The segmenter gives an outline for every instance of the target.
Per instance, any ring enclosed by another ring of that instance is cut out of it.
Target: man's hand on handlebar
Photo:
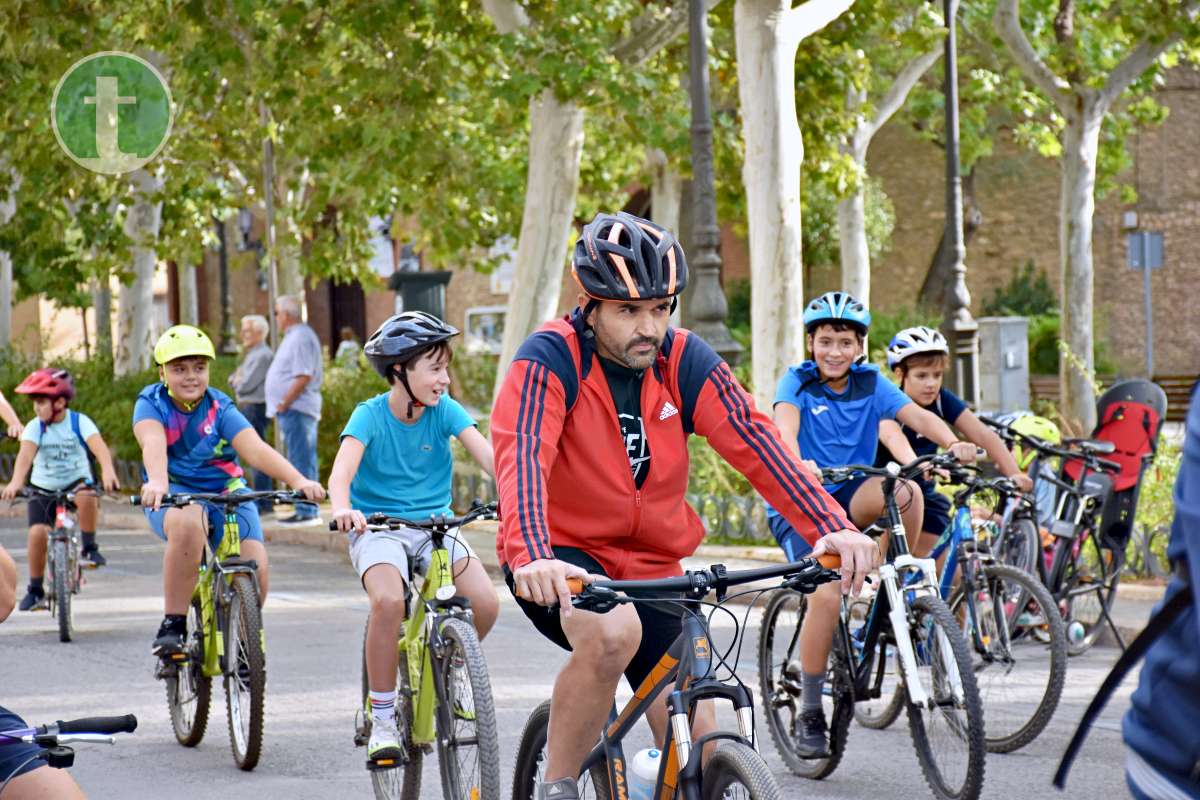
[[[829,552],[839,555],[841,559],[841,586],[843,594],[859,594],[868,574],[878,566],[880,554],[877,544],[869,537],[855,530],[842,530],[822,537],[814,547],[811,556],[817,558]]]
[[[524,565],[513,571],[514,588],[517,596],[536,604],[549,607],[557,603],[565,616],[571,616],[573,609],[570,590],[567,583],[567,578],[577,578],[590,585],[596,578],[580,567],[563,561],[552,559],[539,559]]]
[[[1017,489],[1023,493],[1031,493],[1034,489],[1034,483],[1032,478],[1027,474],[1023,472],[1017,472],[1012,475],[1006,476],[1008,480],[1012,482]]]

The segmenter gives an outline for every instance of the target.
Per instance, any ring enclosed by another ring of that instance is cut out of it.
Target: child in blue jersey
[[[887,350],[888,365],[900,381],[900,389],[918,405],[960,431],[968,441],[984,449],[999,471],[1023,491],[1031,491],[1033,487],[1031,478],[1021,471],[1012,455],[998,435],[984,425],[962,399],[941,385],[949,357],[949,348],[944,336],[937,330],[921,326],[902,330],[894,336]],[[919,456],[935,453],[938,445],[912,427],[888,420],[881,423],[880,430],[881,449],[876,462],[880,467],[890,461],[906,463]],[[920,557],[929,553],[950,523],[950,503],[946,496],[938,492],[932,480],[920,480],[924,499],[924,509],[920,536],[913,546],[913,552]]]
[[[963,461],[974,461],[975,446],[957,441],[950,429],[936,416],[916,405],[873,366],[860,364],[871,315],[863,304],[845,292],[830,292],[810,302],[803,317],[811,360],[790,369],[778,382],[773,415],[785,441],[816,476],[822,468],[875,463],[880,421],[898,419],[953,453]],[[827,729],[821,699],[832,639],[840,609],[839,585],[831,582],[810,595],[800,638],[802,681],[800,721],[795,732],[796,754],[805,759],[828,757]],[[826,484],[826,489],[861,529],[871,524],[885,511],[881,478],[860,476],[838,484]],[[780,514],[770,511],[770,529],[791,560],[808,553],[809,546]],[[921,491],[905,483],[896,490],[906,530],[919,531],[923,510]]]
[[[450,514],[452,467],[450,437],[456,437],[488,476],[494,475],[492,448],[463,407],[447,394],[451,353],[448,341],[459,331],[424,312],[406,312],[388,319],[367,341],[362,352],[391,385],[391,390],[358,405],[346,424],[329,482],[334,518],[341,530],[349,533],[350,556],[371,603],[364,649],[373,719],[367,758],[374,759],[403,756],[394,713],[398,659],[396,644],[406,613],[405,597],[410,568],[423,574],[430,561],[431,543],[424,531],[366,531],[365,515],[379,512],[413,521]],[[471,602],[474,624],[480,639],[484,638],[498,615],[498,598],[491,582],[466,541],[456,536],[447,539],[456,591]]]
[[[97,503],[92,457],[100,464],[102,473],[100,482],[104,489],[114,491],[120,487],[111,455],[93,420],[68,408],[76,393],[74,381],[69,371],[56,368],[44,368],[33,371],[16,389],[17,393],[31,396],[36,415],[24,429],[12,479],[0,494],[3,499],[12,500],[25,488],[27,479],[32,487],[46,491],[74,490],[82,541],[82,559],[91,566],[98,567],[107,563],[96,543]],[[52,498],[31,495],[27,502],[29,582],[27,593],[19,605],[22,612],[45,607],[44,575],[47,555],[48,536],[55,524],[56,504]]]
[[[210,340],[202,331],[186,324],[169,328],[157,341],[154,354],[162,382],[145,387],[139,394],[133,411],[133,429],[142,451],[145,481],[140,492],[143,510],[154,533],[167,543],[164,559],[164,618],[153,646],[154,653],[162,657],[181,650],[186,636],[186,616],[210,524],[213,533],[208,545],[216,549],[223,534],[224,512],[220,507],[194,504],[181,508],[161,508],[161,498],[168,493],[222,493],[247,491],[239,456],[251,466],[279,480],[315,501],[325,497],[320,484],[305,477],[260,437],[227,395],[209,386],[209,364],[216,354]],[[257,561],[260,596],[265,602],[268,586],[268,563],[256,504],[248,501],[237,508],[242,557]]]

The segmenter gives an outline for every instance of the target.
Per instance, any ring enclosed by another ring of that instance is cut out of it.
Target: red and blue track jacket
[[[699,336],[682,329],[668,329],[655,365],[642,377],[641,406],[653,466],[640,490],[635,487],[615,406],[591,336],[577,312],[546,324],[523,343],[507,373],[490,420],[502,516],[497,546],[500,563],[514,570],[534,560],[553,558],[551,545],[581,548],[593,556],[613,579],[651,579],[681,574],[680,558],[692,555],[704,536],[704,525],[685,499],[689,476],[688,435],[698,434],[747,479],[811,544],[827,533],[854,528],[841,509],[782,442],[777,426],[756,408],[724,362]]]

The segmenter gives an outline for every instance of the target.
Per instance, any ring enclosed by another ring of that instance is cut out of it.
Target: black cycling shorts
[[[53,529],[56,521],[56,503],[53,497],[35,495],[29,497],[26,502],[27,508],[27,524],[31,527],[35,525],[44,525]],[[92,485],[90,481],[81,481],[69,489],[73,491]]]
[[[649,674],[681,632],[681,607],[672,605],[661,607],[644,603],[633,603],[642,627],[642,642],[624,673],[632,688],[636,689]],[[572,649],[562,629],[558,610],[538,605],[516,596],[511,570],[504,566],[505,581],[521,609],[543,636],[568,651]],[[582,568],[593,574],[609,577],[599,563],[586,552],[578,548],[554,546],[552,550],[555,558]],[[681,597],[678,593],[671,595],[630,592],[630,596]]]

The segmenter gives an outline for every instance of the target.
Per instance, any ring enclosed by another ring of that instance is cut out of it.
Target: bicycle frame
[[[434,743],[436,736],[435,710],[440,699],[440,687],[435,685],[431,649],[440,636],[437,623],[443,610],[452,606],[462,607],[463,600],[452,604],[455,593],[449,553],[444,544],[445,532],[431,531],[433,545],[430,564],[418,595],[419,602],[414,603],[404,627],[404,634],[398,642],[398,651],[407,655],[410,687],[414,687],[413,707],[412,740],[415,745]]]
[[[240,561],[240,533],[236,515],[236,506],[227,506],[222,538],[210,562],[201,562],[199,578],[193,593],[193,600],[199,600],[204,641],[204,662],[202,666],[202,673],[210,678],[225,674],[226,632],[218,622],[217,609],[226,607],[229,600],[233,575],[239,573],[249,573],[258,589],[258,581],[256,569],[251,563]]]
[[[633,699],[617,715],[615,708],[597,746],[585,758],[580,773],[585,774],[602,760],[606,761],[612,800],[626,800],[628,783],[626,763],[621,742],[660,694],[674,681],[674,687],[666,699],[670,721],[662,750],[664,754],[653,794],[657,797],[680,797],[684,800],[699,800],[701,758],[693,758],[710,740],[731,739],[754,747],[754,731],[752,698],[749,690],[741,684],[729,685],[711,677],[712,655],[708,630],[700,615],[690,608],[684,608],[681,633],[635,692]],[[737,715],[738,733],[717,730],[692,741],[691,724],[696,703],[707,698],[720,698],[732,701]]]

